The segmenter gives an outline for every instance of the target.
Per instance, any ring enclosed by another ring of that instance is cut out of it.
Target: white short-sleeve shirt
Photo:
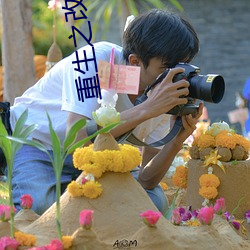
[[[73,63],[76,59],[76,52],[73,53],[59,62],[49,71],[34,85],[25,91],[22,96],[15,98],[14,104],[11,108],[11,124],[13,129],[17,120],[25,109],[28,109],[28,118],[25,125],[38,124],[37,128],[33,133],[31,137],[40,141],[51,148],[51,143],[47,115],[48,114],[52,121],[53,127],[62,142],[65,136],[68,111],[83,115],[92,119],[92,112],[96,110],[99,106],[96,98],[84,98],[84,100],[79,100],[76,85],[76,81],[78,77],[91,78],[96,74],[96,65],[93,59],[94,57],[92,47],[88,45],[77,50],[79,59],[82,60],[81,68],[86,74],[76,71],[77,63]],[[145,142],[149,143],[162,138],[169,130],[168,122],[169,120],[168,115],[161,115],[163,116],[148,120],[136,128],[135,132],[138,137]],[[122,47],[112,43],[106,42],[94,43],[94,49],[96,64],[100,60],[109,61],[112,48],[115,48],[115,64],[123,64]],[[126,94],[119,94],[116,110],[120,112],[132,107],[132,104]],[[89,68],[83,67],[85,58],[90,59],[87,64]],[[83,55],[85,50],[86,57]]]

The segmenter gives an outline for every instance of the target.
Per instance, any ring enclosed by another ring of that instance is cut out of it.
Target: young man
[[[118,101],[116,108],[121,114],[121,120],[127,121],[111,131],[115,138],[133,129],[136,135],[147,143],[159,140],[169,132],[170,124],[176,117],[165,114],[177,105],[187,104],[187,98],[182,98],[190,93],[188,89],[189,84],[185,79],[173,83],[173,78],[176,74],[184,71],[184,69],[173,67],[179,62],[190,62],[199,50],[199,43],[196,33],[190,24],[178,16],[167,11],[152,10],[132,20],[124,33],[123,47],[107,42],[101,42],[94,44],[95,55],[97,64],[99,60],[109,61],[112,48],[115,48],[115,64],[125,64],[141,67],[139,91],[139,95],[162,73],[168,68],[171,69],[163,81],[154,87],[146,101],[138,105],[133,105],[136,96],[119,94]],[[88,98],[83,101],[79,101],[75,84],[75,79],[82,78],[82,73],[75,71],[76,65],[71,63],[77,59],[74,52],[72,55],[57,63],[42,79],[29,89],[21,97],[17,97],[11,111],[11,123],[13,128],[16,120],[27,107],[29,112],[27,125],[38,123],[38,128],[32,135],[32,139],[40,141],[50,149],[51,144],[46,110],[52,119],[53,126],[62,141],[70,127],[78,120],[83,118],[92,119],[92,114],[99,106],[96,98]],[[55,178],[53,169],[47,155],[35,148],[25,145],[18,151],[15,160],[13,174],[13,196],[16,207],[20,210],[20,197],[24,194],[29,194],[34,198],[33,210],[40,214],[44,212],[55,200]],[[164,193],[159,187],[159,183],[171,164],[175,156],[182,147],[183,142],[195,131],[197,121],[201,114],[203,105],[200,104],[198,115],[194,117],[190,114],[182,117],[183,127],[174,138],[160,149],[145,147],[143,151],[143,160],[139,171],[133,173],[140,183],[145,189],[160,211],[165,212],[168,205]],[[79,171],[73,167],[71,155],[66,160],[61,179],[63,191],[68,183],[79,175]],[[85,71],[84,78],[93,77],[96,73],[94,61],[88,61],[88,67]],[[93,58],[92,47],[88,45],[78,50],[79,59],[83,59],[83,51],[86,51],[86,58]],[[87,136],[86,127],[77,134],[79,139]]]

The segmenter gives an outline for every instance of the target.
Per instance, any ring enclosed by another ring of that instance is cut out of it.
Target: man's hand
[[[196,129],[196,125],[200,117],[201,117],[204,105],[203,103],[200,103],[198,109],[198,113],[195,115],[190,114],[188,115],[182,116],[182,127],[175,138],[175,143],[183,143],[195,130]],[[173,116],[172,119],[171,123],[173,123],[175,121],[176,117],[177,116]]]
[[[174,68],[170,70],[165,78],[151,90],[147,100],[141,104],[146,108],[151,117],[156,117],[169,111],[175,106],[180,105],[187,104],[188,100],[184,96],[188,96],[189,92],[188,88],[190,84],[184,79],[174,82],[173,81],[174,76],[179,73],[184,72],[184,68]]]

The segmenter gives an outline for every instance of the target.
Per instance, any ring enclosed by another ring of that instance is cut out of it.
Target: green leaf
[[[139,13],[138,9],[135,3],[135,1],[131,0],[127,0],[127,4],[129,11],[132,15],[137,16]]]
[[[64,145],[63,148],[65,152],[67,148],[75,141],[77,134],[81,128],[82,129],[86,124],[86,119],[82,119],[78,121],[70,128],[70,129],[64,141]]]
[[[180,188],[178,188],[176,192],[173,200],[171,205],[167,211],[165,215],[165,218],[169,220],[170,220],[174,209],[175,209],[176,205],[176,199],[178,195]]]
[[[30,140],[25,138],[21,138],[10,136],[5,137],[11,141],[14,141],[21,144],[27,144],[27,145],[35,147],[43,152],[44,152],[48,155],[52,162],[52,160],[51,155],[49,153],[46,147],[41,143],[37,141]]]
[[[0,149],[1,147],[7,161],[11,159],[12,155],[12,154],[11,147],[12,149],[11,142],[5,137],[8,136],[7,130],[6,129],[2,122],[1,118],[0,121]]]
[[[183,12],[184,10],[184,9],[181,4],[180,4],[178,0],[169,0],[172,5],[176,7],[179,11]]]
[[[59,175],[61,171],[60,172],[61,166],[61,147],[60,140],[58,136],[53,128],[51,119],[50,118],[48,113],[47,112],[47,117],[49,122],[49,126],[50,134],[52,145],[53,154],[54,160],[52,161],[55,173],[57,174],[55,175]]]
[[[20,137],[18,136],[20,135],[26,121],[28,117],[28,109],[26,109],[21,115],[17,121],[13,132],[12,135],[16,137]]]
[[[21,138],[26,138],[37,128],[37,124],[32,124],[34,125],[31,125],[27,127],[22,131],[21,132],[19,136]],[[14,155],[22,146],[22,144],[20,143],[12,143],[12,149]]]
[[[150,3],[152,6],[158,9],[162,9],[166,8],[164,3],[162,1],[158,0],[147,0],[146,2]]]

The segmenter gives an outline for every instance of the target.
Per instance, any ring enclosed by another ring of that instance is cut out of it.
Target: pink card
[[[110,89],[110,88],[114,89],[119,93],[134,94],[138,94],[139,87],[140,73],[140,67],[135,66],[119,65],[112,64],[112,63],[100,60],[98,64],[98,75],[99,77],[100,87],[104,89]]]
[[[237,123],[237,122],[241,123],[245,123],[245,122],[248,118],[248,109],[246,108],[240,108],[233,110],[229,112],[228,111],[228,116],[230,123]]]

